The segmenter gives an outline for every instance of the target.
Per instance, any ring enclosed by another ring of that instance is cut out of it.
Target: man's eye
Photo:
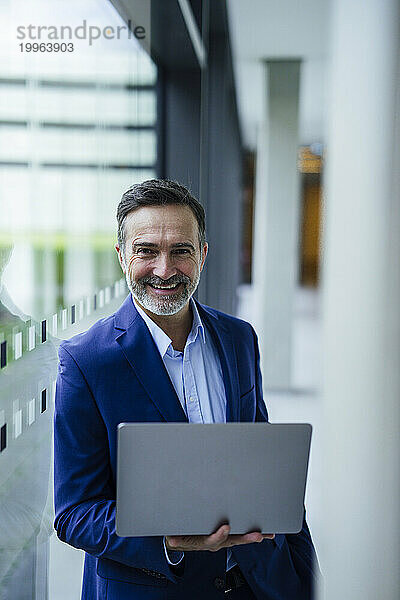
[[[189,253],[189,249],[185,248],[178,248],[177,250],[176,248],[174,252],[177,254],[187,254]]]
[[[136,250],[137,254],[142,254],[149,255],[154,253],[154,250],[150,248],[145,248],[139,248]]]

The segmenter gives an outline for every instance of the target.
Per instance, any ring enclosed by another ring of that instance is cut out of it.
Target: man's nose
[[[163,280],[167,280],[171,277],[177,273],[176,267],[175,267],[172,259],[168,253],[161,253],[157,258],[156,262],[153,268],[153,275],[157,276]]]

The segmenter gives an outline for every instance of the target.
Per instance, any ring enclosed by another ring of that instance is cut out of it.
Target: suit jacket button
[[[218,589],[224,589],[225,587],[224,579],[220,577],[216,577],[214,580],[214,586]]]

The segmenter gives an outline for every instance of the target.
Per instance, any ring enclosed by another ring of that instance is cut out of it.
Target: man
[[[88,331],[62,344],[59,351],[60,365],[57,383],[55,421],[55,528],[60,539],[86,552],[82,596],[84,600],[172,599],[177,600],[234,599],[307,600],[311,599],[315,574],[313,546],[305,519],[302,531],[295,535],[262,535],[256,532],[244,535],[229,535],[229,526],[222,526],[210,536],[144,537],[120,538],[115,533],[116,432],[119,422],[189,422],[264,421],[268,418],[263,399],[257,340],[250,324],[197,303],[193,298],[207,254],[204,210],[186,188],[172,181],[152,180],[131,187],[123,196],[117,210],[118,230],[117,254],[131,293],[114,315],[98,322]],[[179,455],[174,458],[179,469]]]

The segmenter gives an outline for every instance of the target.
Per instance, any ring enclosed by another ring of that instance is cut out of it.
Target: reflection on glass
[[[101,0],[61,3],[39,0],[33,3],[11,0],[0,4],[0,446],[0,600],[47,599],[48,593],[49,535],[54,531],[51,468],[52,445],[51,441],[54,383],[56,376],[58,338],[74,334],[74,328],[87,319],[97,320],[96,311],[103,310],[126,291],[114,249],[116,205],[123,191],[134,182],[154,177],[157,151],[155,129],[156,121],[155,66],[134,40],[103,40],[91,47],[79,44],[79,53],[48,55],[19,53],[15,36],[19,15],[24,15],[24,22],[60,22],[82,22],[84,18],[98,26],[122,24],[110,3]]]

